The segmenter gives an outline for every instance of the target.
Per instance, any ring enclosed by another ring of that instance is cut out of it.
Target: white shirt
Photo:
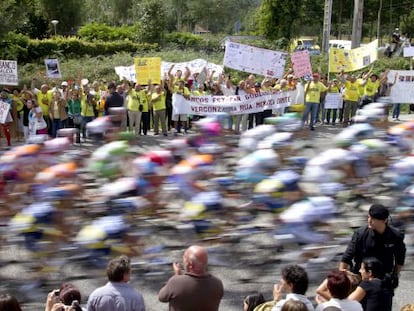
[[[286,295],[286,298],[279,301],[276,304],[271,310],[272,311],[280,311],[287,300],[294,300],[303,302],[306,306],[308,310],[309,311],[314,311],[314,307],[310,300],[304,295],[292,293],[290,293]]]
[[[319,304],[316,309],[316,311],[322,311],[327,307],[333,306],[339,308],[343,311],[363,311],[361,304],[357,301],[352,300],[348,299],[343,299],[331,298],[330,300],[324,303]]]

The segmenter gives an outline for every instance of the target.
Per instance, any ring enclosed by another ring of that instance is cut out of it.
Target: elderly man
[[[173,263],[173,268],[175,275],[170,278],[167,283],[159,292],[158,297],[161,302],[169,302],[169,311],[217,311],[221,300],[223,296],[223,285],[221,280],[213,276],[207,272],[208,260],[207,250],[201,246],[193,245],[186,250],[183,257],[183,263],[185,270],[183,274],[179,263]]]

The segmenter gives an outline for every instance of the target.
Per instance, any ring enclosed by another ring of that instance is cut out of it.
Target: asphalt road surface
[[[236,234],[217,240],[212,239],[198,240],[187,234],[185,230],[175,230],[162,222],[147,223],[148,230],[146,240],[152,247],[144,257],[133,257],[133,274],[131,283],[143,294],[148,311],[168,310],[168,305],[158,302],[157,295],[158,291],[172,274],[171,262],[180,261],[184,250],[190,244],[197,243],[208,247],[210,256],[210,272],[224,281],[225,294],[219,309],[223,311],[231,311],[242,310],[244,296],[259,291],[263,293],[267,299],[271,299],[273,285],[279,281],[281,268],[286,264],[301,263],[307,267],[311,282],[307,295],[314,296],[316,287],[329,270],[338,267],[338,255],[345,249],[351,230],[343,239],[336,242],[314,260],[308,259],[315,250],[311,248],[306,249],[296,246],[279,247],[274,238],[266,232],[253,232],[247,236],[240,237]],[[56,260],[61,269],[50,273],[50,279],[40,283],[32,283],[37,274],[30,269],[35,261],[25,250],[11,245],[0,249],[0,292],[9,291],[17,294],[19,300],[24,301],[23,309],[27,311],[43,310],[47,292],[52,290],[64,281],[69,281],[80,288],[85,304],[89,294],[97,287],[105,285],[106,281],[104,269],[59,259],[62,255],[57,253]],[[411,295],[414,287],[414,270],[412,250],[410,246],[405,266],[401,274],[400,285],[395,294],[393,310],[400,310],[404,304],[414,303],[414,299]],[[320,151],[332,146],[332,137],[342,129],[337,125],[336,127],[320,125],[310,134],[308,141],[317,146]],[[336,220],[338,224],[347,224],[353,227],[364,224],[366,217],[362,210],[352,210],[345,214],[344,218]],[[150,150],[156,145],[161,145],[171,137],[154,136],[141,137],[136,148],[140,150]],[[401,121],[414,119],[413,115],[401,115]],[[261,222],[268,223],[270,215],[263,215]],[[410,235],[406,241],[408,245],[413,245]],[[87,144],[81,148],[90,148]]]

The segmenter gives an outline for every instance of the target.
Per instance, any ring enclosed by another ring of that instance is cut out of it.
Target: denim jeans
[[[52,122],[52,136],[54,139],[57,135],[57,131],[62,128],[63,128],[63,123],[61,119],[53,119]]]
[[[398,119],[400,114],[400,108],[401,104],[397,103],[398,104],[393,104],[393,113],[392,111],[393,116],[392,117],[396,119]]]
[[[331,113],[332,111],[332,123],[335,123],[336,122],[337,114],[337,109],[326,109],[326,121],[329,125],[330,121]]]
[[[317,117],[319,103],[317,103],[305,102],[305,109],[303,113],[302,120],[302,127],[304,127],[305,122],[306,122],[310,114],[310,120],[309,127],[312,128],[313,128],[315,121]]]

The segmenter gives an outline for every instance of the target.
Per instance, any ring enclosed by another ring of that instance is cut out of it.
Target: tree
[[[294,30],[294,21],[298,21],[302,11],[302,0],[292,0],[288,1],[282,0],[263,0],[259,10],[260,13],[259,18],[259,31],[267,38],[273,40],[278,39],[283,37],[289,40],[297,33]]]
[[[155,0],[146,0],[139,5],[139,9],[141,16],[139,21],[140,25],[140,37],[143,42],[154,43],[159,43],[162,41],[165,28],[165,9],[162,1]]]
[[[2,37],[8,33],[9,31],[14,30],[24,23],[28,21],[27,14],[30,10],[31,1],[27,0],[2,0],[0,3],[0,12],[2,12],[2,15],[0,19],[0,37]]]
[[[48,21],[54,20],[58,20],[57,33],[62,34],[73,33],[81,23],[82,17],[83,0],[67,0],[63,1],[47,0],[39,0],[40,6],[45,17]]]

